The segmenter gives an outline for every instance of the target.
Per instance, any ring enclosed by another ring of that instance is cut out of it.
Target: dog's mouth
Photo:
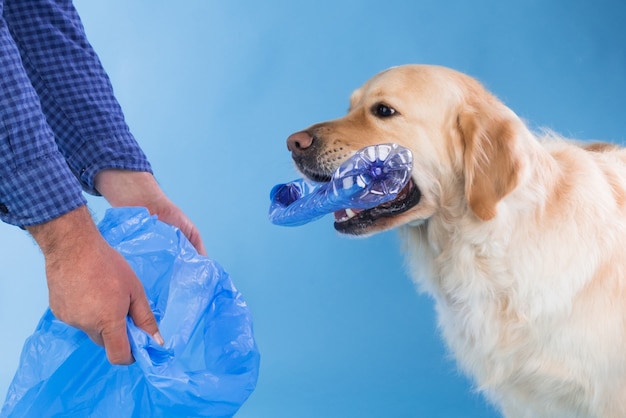
[[[393,217],[403,213],[416,206],[419,202],[421,197],[421,193],[419,189],[412,179],[407,184],[400,192],[395,199],[370,209],[343,209],[334,213],[335,219],[334,227],[338,232],[347,234],[358,235],[366,233],[379,219]]]
[[[325,172],[319,172],[311,168],[307,165],[303,164],[301,160],[294,158],[295,165],[296,165],[303,176],[315,182],[323,183],[331,181],[331,176]]]
[[[422,195],[420,190],[412,178],[398,194],[395,199],[369,209],[360,209],[350,208],[344,209],[334,212],[335,221],[334,226],[337,231],[344,234],[355,235],[364,235],[370,233],[376,226],[379,221],[386,219],[388,220],[405,212],[416,206],[420,202]],[[318,161],[314,164],[310,164],[301,157],[298,158],[294,157],[294,161],[300,172],[307,178],[316,182],[326,182],[330,181],[331,177],[328,170],[320,167]]]

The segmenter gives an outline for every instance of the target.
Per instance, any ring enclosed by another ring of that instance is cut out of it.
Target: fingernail
[[[165,342],[163,338],[160,333],[160,332],[157,331],[152,337],[155,341],[156,340],[159,345],[163,346]]]

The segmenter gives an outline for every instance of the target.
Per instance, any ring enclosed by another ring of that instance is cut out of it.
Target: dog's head
[[[522,169],[526,165],[525,154],[520,149],[519,133],[526,128],[516,115],[490,94],[474,79],[449,69],[435,66],[407,65],[389,69],[375,76],[352,94],[348,114],[341,118],[316,124],[289,137],[287,144],[297,168],[305,176],[316,181],[327,181],[338,166],[358,150],[366,146],[384,143],[396,143],[412,150],[414,163],[412,180],[394,201],[372,209],[354,212],[352,217],[336,216],[335,228],[342,233],[357,235],[369,234],[406,224],[418,224],[426,221],[445,206],[452,204],[466,208],[482,221],[487,221],[496,216],[497,204],[517,186]]]

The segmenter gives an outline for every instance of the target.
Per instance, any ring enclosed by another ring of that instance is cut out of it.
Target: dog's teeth
[[[338,222],[344,222],[354,217],[359,212],[348,208],[349,209],[343,209],[339,211],[335,212],[335,220]]]

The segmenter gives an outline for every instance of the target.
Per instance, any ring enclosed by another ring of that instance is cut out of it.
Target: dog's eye
[[[385,117],[389,117],[393,116],[396,112],[396,110],[384,104],[376,104],[373,108],[373,113],[377,116],[385,118]]]

